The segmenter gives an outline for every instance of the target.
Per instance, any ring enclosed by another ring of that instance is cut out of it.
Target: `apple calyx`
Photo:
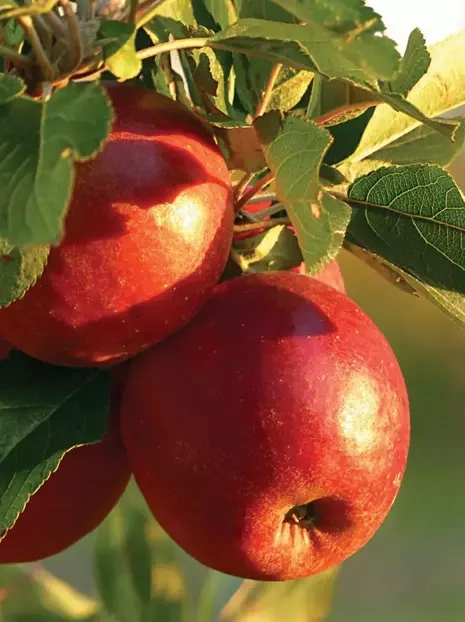
[[[318,521],[319,515],[317,509],[317,501],[312,501],[305,504],[294,506],[287,512],[284,518],[284,522],[297,525],[308,530],[315,526],[316,522]]]

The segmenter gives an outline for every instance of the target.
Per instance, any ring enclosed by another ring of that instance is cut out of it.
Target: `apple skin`
[[[108,430],[104,438],[99,442],[74,448],[65,454],[57,469],[31,498],[13,526],[0,542],[0,564],[21,563],[37,561],[59,553],[72,545],[92,531],[103,521],[115,505],[124,491],[129,481],[131,473],[120,435],[120,407],[122,388],[122,377],[113,384]]]
[[[11,348],[7,341],[6,341],[0,337],[0,360],[2,360],[8,358],[9,354],[10,354]]]
[[[313,277],[327,284],[345,294],[345,285],[342,273],[339,266],[335,260],[332,260],[317,274]],[[271,201],[254,204],[250,204],[246,206],[245,211],[254,214],[258,213],[270,207]],[[263,229],[254,231],[234,234],[234,240],[241,240],[253,237],[263,232]],[[298,266],[291,268],[292,271],[301,274],[308,275],[304,261]]]
[[[346,293],[343,276],[340,268],[336,260],[331,260],[319,273],[314,276],[314,278],[334,288],[343,293]],[[308,276],[308,275],[304,261],[300,265],[292,269],[292,271]]]
[[[221,276],[229,254],[234,217],[230,179],[226,163],[208,131],[187,108],[151,90],[125,85],[108,85],[107,90],[115,110],[115,120],[106,146],[95,159],[77,165],[75,186],[65,224],[65,235],[61,244],[51,249],[48,263],[42,277],[21,299],[0,310],[0,331],[14,347],[35,358],[57,365],[90,366],[124,360],[163,339],[186,324],[204,303]]]
[[[224,573],[257,580],[289,580],[316,574],[338,564],[361,548],[377,531],[395,500],[406,465],[410,431],[408,398],[402,373],[388,342],[370,318],[348,297],[318,280],[286,271],[241,276],[218,285],[208,303],[185,329],[132,361],[122,401],[122,435],[135,478],[157,521],[178,544],[201,563]]]

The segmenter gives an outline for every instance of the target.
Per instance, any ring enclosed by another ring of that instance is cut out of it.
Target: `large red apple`
[[[92,365],[123,360],[160,341],[186,324],[204,303],[223,272],[232,239],[233,215],[230,179],[224,159],[207,130],[185,107],[153,91],[126,85],[112,85],[107,88],[115,110],[115,121],[105,149],[93,160],[77,165],[75,186],[65,225],[65,238],[59,246],[51,249],[48,264],[42,277],[22,298],[0,311],[0,330],[13,346],[38,359],[60,365]]]
[[[65,454],[57,469],[32,497],[14,525],[0,542],[0,563],[20,563],[40,560],[63,551],[92,531],[102,522],[117,502],[129,482],[130,470],[120,436],[119,415],[121,392],[121,379],[117,379],[113,391],[108,432],[100,442],[75,448]]]
[[[177,543],[200,562],[225,573],[258,580],[284,580],[307,576],[334,566],[361,548],[376,532],[393,504],[405,469],[409,440],[409,406],[404,380],[392,350],[378,328],[356,304],[341,293],[315,279],[290,272],[272,272],[233,279],[218,286],[206,306],[184,330],[132,361],[122,403],[122,435],[135,477],[156,518]]]
[[[342,273],[338,264],[335,260],[332,260],[317,274],[313,277],[327,284],[344,293],[345,293],[345,285]],[[244,210],[251,214],[256,214],[265,210],[271,205],[271,201],[245,205]],[[255,236],[263,232],[262,228],[251,232],[237,233],[234,236],[234,240],[238,241]],[[303,262],[298,266],[290,270],[301,274],[308,275],[305,263]]]

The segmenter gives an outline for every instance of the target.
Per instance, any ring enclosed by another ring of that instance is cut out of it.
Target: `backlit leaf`
[[[465,294],[465,202],[454,181],[446,171],[434,165],[412,165],[403,167],[387,167],[379,169],[356,180],[349,188],[349,203],[354,209],[348,232],[358,245],[386,259],[406,272],[431,286]]]
[[[47,102],[36,101],[27,97],[19,96],[0,106],[0,176],[2,180],[2,191],[0,195],[0,234],[13,246],[49,244],[58,242],[62,236],[63,224],[71,194],[74,176],[73,160],[88,159],[97,153],[110,128],[112,117],[112,111],[102,87],[98,83],[80,84],[71,83],[53,94]]]
[[[324,191],[320,185],[319,172],[323,157],[331,142],[331,136],[326,130],[315,125],[306,119],[291,115],[283,119],[278,112],[271,112],[256,120],[255,125],[263,146],[263,150],[268,166],[275,176],[275,187],[278,200],[283,203],[295,229],[309,274],[315,274],[334,258],[341,247],[350,217],[350,209],[347,204]]]

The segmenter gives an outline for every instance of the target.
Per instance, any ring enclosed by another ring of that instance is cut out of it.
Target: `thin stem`
[[[69,73],[71,73],[80,65],[83,55],[83,47],[79,24],[78,20],[69,0],[60,0],[61,5],[63,8],[68,27],[69,38],[68,45],[68,53],[70,62]]]
[[[33,63],[32,63],[31,59],[25,56],[6,46],[0,45],[0,56],[7,60],[17,67],[24,68],[31,68]]]
[[[84,82],[91,81],[99,77],[101,73],[105,71],[107,67],[103,66],[90,73],[87,73],[83,72],[75,76],[73,76],[73,82]]]
[[[241,210],[242,214],[246,213],[248,218],[251,222],[255,222],[260,221],[273,215],[286,209],[283,203],[276,203],[265,209],[259,212],[252,214],[248,213],[245,209]]]
[[[245,206],[256,193],[260,190],[266,185],[271,182],[274,176],[270,170],[267,174],[242,195],[240,199],[235,203],[235,211],[236,213]]]
[[[45,52],[48,57],[51,53],[53,41],[53,33],[51,29],[41,15],[37,15],[32,18],[38,34],[41,40]]]
[[[177,100],[178,96],[177,89],[175,81],[174,73],[172,69],[171,60],[170,54],[165,54],[160,59],[160,68],[166,76],[168,87],[171,98]]]
[[[234,200],[236,203],[241,196],[255,176],[255,173],[245,173],[238,183],[234,189]]]
[[[52,30],[54,34],[57,39],[65,39],[67,35],[66,29],[61,20],[56,13],[52,12],[43,14],[42,18],[49,26]]]
[[[206,38],[196,38],[180,39],[163,43],[141,50],[137,53],[137,57],[142,60],[161,54],[182,49],[197,48],[201,48],[206,46],[209,40],[210,39]]]
[[[259,192],[256,194],[250,199],[249,198],[248,204],[255,204],[263,202],[271,202],[276,200],[276,193],[272,192],[264,191],[266,192]]]
[[[234,233],[241,233],[253,231],[263,229],[269,229],[275,226],[280,225],[291,225],[291,220],[287,217],[283,217],[281,218],[277,218],[239,225],[234,225]]]
[[[17,21],[22,27],[29,41],[36,58],[37,63],[43,69],[43,77],[48,81],[53,81],[54,73],[54,69],[44,50],[39,37],[36,31],[31,16],[18,16]]]
[[[128,18],[129,23],[131,23],[135,24],[137,20],[137,15],[139,4],[139,0],[130,0],[130,10]]]
[[[270,101],[275,83],[282,67],[282,63],[277,63],[273,68],[270,74],[266,85],[260,102],[257,108],[255,116],[258,117],[262,115],[265,111]]]

